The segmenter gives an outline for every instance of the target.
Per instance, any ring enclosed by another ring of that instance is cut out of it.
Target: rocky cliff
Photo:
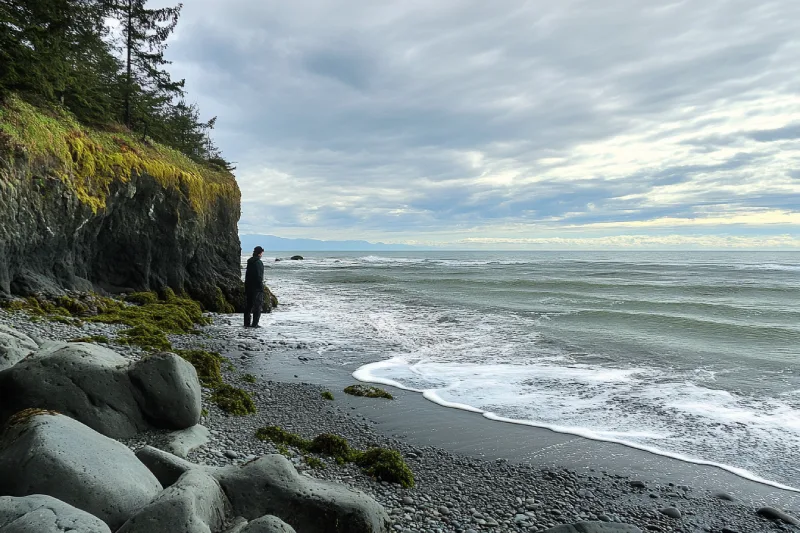
[[[129,132],[92,129],[80,125],[66,111],[38,109],[12,96],[0,105],[0,293],[23,295],[78,290],[102,290],[114,293],[137,290],[159,290],[165,287],[187,292],[211,310],[230,310],[228,304],[241,300],[240,249],[237,227],[240,212],[240,192],[233,176],[227,170],[199,165],[176,151],[134,138]]]

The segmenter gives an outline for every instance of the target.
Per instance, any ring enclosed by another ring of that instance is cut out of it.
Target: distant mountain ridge
[[[267,252],[272,251],[400,251],[423,250],[433,250],[429,247],[398,244],[374,243],[358,240],[331,241],[311,239],[299,239],[283,238],[271,235],[249,235],[240,235],[242,250],[243,255],[249,253],[257,246],[263,247]]]

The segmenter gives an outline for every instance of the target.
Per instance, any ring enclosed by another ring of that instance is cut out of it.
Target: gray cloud
[[[243,230],[279,233],[282,227],[304,236],[400,233],[407,238],[494,225],[569,225],[599,221],[626,221],[692,215],[714,205],[742,208],[797,210],[800,200],[796,174],[800,164],[800,146],[775,148],[772,143],[800,138],[790,97],[799,89],[795,62],[800,44],[794,21],[800,20],[800,4],[791,0],[688,2],[623,0],[546,2],[418,1],[384,3],[303,1],[195,0],[185,6],[178,32],[168,51],[178,75],[185,76],[191,93],[206,113],[219,115],[217,140],[228,157],[238,162],[244,198]]]

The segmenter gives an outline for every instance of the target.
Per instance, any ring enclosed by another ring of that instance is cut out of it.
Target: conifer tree
[[[183,81],[174,82],[164,67],[170,62],[165,59],[166,40],[176,26],[182,5],[157,9],[147,9],[146,4],[147,0],[107,0],[108,14],[119,21],[122,33],[122,47],[124,54],[125,69],[123,93],[123,121],[127,126],[133,128],[134,114],[138,111],[140,115],[138,119],[146,123],[149,117],[165,105],[176,95],[182,95]]]

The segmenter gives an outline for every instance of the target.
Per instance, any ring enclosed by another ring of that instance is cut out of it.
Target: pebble
[[[678,519],[682,518],[682,514],[677,508],[673,507],[666,507],[668,508],[663,508],[658,511],[671,518]]]

